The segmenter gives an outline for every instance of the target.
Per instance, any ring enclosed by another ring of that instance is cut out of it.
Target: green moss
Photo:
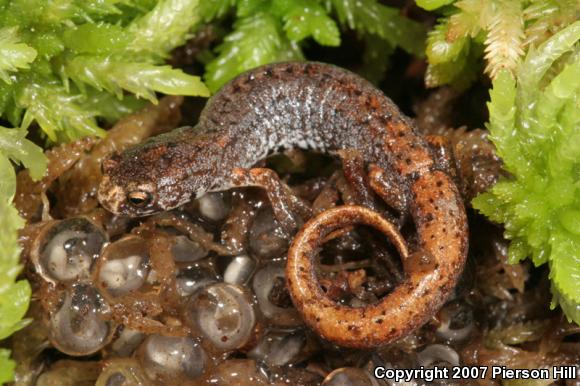
[[[31,293],[29,282],[15,280],[21,269],[19,262],[20,247],[17,242],[17,230],[24,225],[24,221],[19,217],[16,209],[9,204],[5,197],[1,197],[0,202],[0,238],[0,340],[8,337],[15,331],[26,325],[28,321],[22,319],[27,311]],[[0,384],[12,380],[12,373],[14,369],[14,364],[9,358],[9,350],[0,349]]]
[[[430,88],[450,83],[462,89],[477,77],[480,68],[479,63],[485,61],[485,71],[493,80],[503,69],[514,74],[529,48],[540,44],[566,26],[575,21],[580,10],[580,3],[574,0],[491,0],[487,1],[473,0],[417,0],[416,4],[428,10],[437,10],[442,16],[429,35],[427,47],[428,69],[426,75],[426,83]]]
[[[35,120],[51,141],[66,141],[89,135],[104,135],[95,122],[103,109],[91,109],[91,99],[97,94],[113,94],[120,100],[128,92],[155,102],[155,91],[170,94],[207,96],[209,93],[198,77],[188,75],[179,70],[163,65],[164,60],[172,49],[184,43],[193,28],[199,24],[198,0],[165,0],[154,3],[142,1],[79,1],[53,2],[41,0],[12,0],[0,10],[0,24],[6,26],[0,30],[0,78],[12,99],[4,104],[0,114],[17,126],[26,127]],[[118,102],[104,97],[98,99],[113,104]]]
[[[370,55],[380,45],[376,42],[380,40],[383,57],[372,64],[368,63],[364,71],[375,81],[379,80],[388,63],[388,56],[397,46],[417,56],[422,56],[424,48],[424,29],[420,24],[401,16],[399,9],[385,6],[374,0],[320,0],[316,1],[296,0],[210,0],[201,5],[202,20],[211,21],[222,17],[229,13],[235,13],[236,19],[232,27],[232,31],[225,36],[224,41],[216,50],[217,56],[210,61],[206,68],[205,80],[211,90],[215,91],[230,79],[245,71],[260,65],[279,61],[303,59],[302,47],[310,37],[315,42],[324,46],[338,46],[340,42],[340,29],[355,30],[366,43],[366,55]]]
[[[580,22],[576,22],[556,34],[536,49],[529,52],[516,72],[515,78],[506,71],[502,71],[494,81],[489,104],[490,118],[488,128],[498,153],[503,160],[505,169],[512,174],[512,178],[500,181],[490,191],[476,198],[472,205],[494,221],[505,225],[505,237],[510,239],[509,260],[514,263],[530,256],[535,265],[549,263],[554,305],[559,304],[570,320],[580,324],[580,85],[580,57],[577,50],[577,45],[580,38]]]

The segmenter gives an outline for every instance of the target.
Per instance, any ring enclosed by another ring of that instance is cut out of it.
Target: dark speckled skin
[[[225,189],[230,186],[229,177],[234,167],[250,167],[268,154],[284,148],[300,147],[324,151],[343,149],[357,149],[367,161],[377,163],[402,178],[401,183],[409,176],[432,167],[433,160],[426,142],[412,130],[408,118],[402,115],[392,101],[367,81],[348,71],[329,64],[294,62],[264,66],[241,75],[226,85],[209,100],[196,127],[179,129],[156,137],[104,163],[104,177],[99,194],[100,202],[110,211],[132,215],[143,215],[176,207],[207,191]],[[142,208],[133,208],[125,202],[126,193],[139,188],[149,191],[155,196],[151,204]]]
[[[314,274],[300,263],[312,258],[312,253],[301,254],[309,248],[294,245],[289,256],[287,274],[293,300],[308,324],[326,338],[344,345],[363,348],[385,344],[419,326],[429,319],[450,294],[463,267],[467,250],[467,225],[463,203],[451,178],[438,167],[432,152],[424,139],[415,132],[412,124],[382,92],[355,74],[329,64],[293,62],[263,66],[241,75],[226,85],[209,100],[196,127],[180,129],[154,138],[104,163],[104,177],[99,190],[99,199],[103,206],[116,213],[142,215],[176,207],[207,191],[228,189],[233,168],[248,168],[264,157],[283,148],[302,147],[326,152],[342,149],[356,149],[367,162],[374,163],[396,177],[397,184],[404,195],[417,230],[420,248],[435,259],[434,269],[429,272],[406,272],[409,277],[396,291],[381,302],[386,308],[377,308],[366,318],[359,315],[365,308],[353,313],[327,300],[317,284],[313,287]],[[126,194],[134,190],[149,191],[154,199],[150,204],[140,209],[126,203]],[[315,243],[317,232],[307,225],[298,236]]]

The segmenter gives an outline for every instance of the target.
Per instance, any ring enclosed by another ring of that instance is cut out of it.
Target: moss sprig
[[[429,33],[426,54],[429,64],[426,76],[426,86],[433,87],[448,84],[464,87],[477,77],[480,67],[494,80],[503,69],[514,75],[528,48],[538,46],[563,28],[575,21],[580,10],[580,3],[573,0],[492,0],[488,1],[472,0],[418,0],[417,4],[427,10],[436,10],[441,16],[436,25]]]
[[[500,71],[494,80],[489,107],[490,117],[488,127],[499,156],[503,159],[505,168],[513,177],[499,181],[490,191],[474,198],[473,206],[491,219],[505,226],[505,237],[511,240],[509,251],[509,261],[515,263],[530,256],[535,265],[549,264],[554,307],[559,304],[569,319],[580,325],[580,56],[577,48],[580,37],[580,22],[575,22],[552,36],[537,48],[529,51],[513,75],[507,70]]]
[[[233,14],[235,19],[230,32],[225,36],[223,43],[217,48],[215,58],[208,63],[204,79],[212,92],[240,73],[262,64],[305,58],[301,48],[309,39],[323,46],[339,46],[341,42],[341,30],[355,30],[366,43],[367,52],[371,52],[381,46],[383,56],[378,61],[364,61],[367,65],[363,71],[369,74],[372,80],[378,80],[388,64],[388,56],[396,47],[400,47],[408,52],[418,56],[423,56],[424,29],[422,25],[400,15],[400,10],[380,4],[377,0],[233,0],[210,0],[203,3],[201,10],[203,20],[207,22],[222,18],[226,15]]]

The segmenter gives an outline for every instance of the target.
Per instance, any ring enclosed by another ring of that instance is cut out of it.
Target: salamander
[[[371,347],[391,341],[428,320],[452,291],[464,264],[467,251],[467,224],[464,206],[453,180],[442,168],[428,142],[417,133],[411,120],[400,112],[396,105],[378,89],[354,73],[329,64],[308,62],[289,62],[263,66],[242,74],[228,83],[208,101],[195,127],[185,127],[152,138],[142,144],[110,158],[103,163],[103,178],[97,194],[101,204],[111,212],[133,216],[140,216],[175,208],[205,193],[253,183],[251,178],[240,178],[240,174],[270,154],[294,147],[329,153],[354,149],[366,163],[376,166],[391,178],[390,185],[398,192],[404,207],[410,214],[418,236],[417,249],[432,260],[433,269],[407,273],[411,279],[404,281],[394,293],[384,298],[389,307],[396,307],[382,316],[373,314],[374,329],[360,329],[360,323],[347,318],[365,320],[364,311],[347,314],[344,306],[328,303],[314,311],[308,304],[317,301],[295,284],[314,279],[314,275],[295,262],[300,256],[289,256],[287,279],[295,305],[305,316],[308,324],[329,339],[350,334],[353,339],[340,341],[344,345],[355,347]],[[336,322],[335,334],[323,333],[316,325],[325,319]],[[315,296],[325,296],[320,290]],[[399,327],[406,323],[409,328]]]

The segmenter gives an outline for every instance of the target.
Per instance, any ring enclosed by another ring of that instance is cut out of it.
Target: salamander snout
[[[155,201],[156,195],[154,186],[150,183],[134,184],[130,184],[127,186],[123,186],[114,183],[111,176],[105,175],[102,179],[97,194],[98,199],[103,207],[113,213],[118,214],[132,216],[141,216],[150,214],[160,210]]]
[[[135,216],[141,216],[153,213],[162,210],[158,205],[156,186],[152,178],[138,178],[132,170],[127,168],[131,163],[117,155],[114,155],[102,163],[101,171],[103,175],[97,193],[97,198],[103,207],[113,213],[122,215]]]

